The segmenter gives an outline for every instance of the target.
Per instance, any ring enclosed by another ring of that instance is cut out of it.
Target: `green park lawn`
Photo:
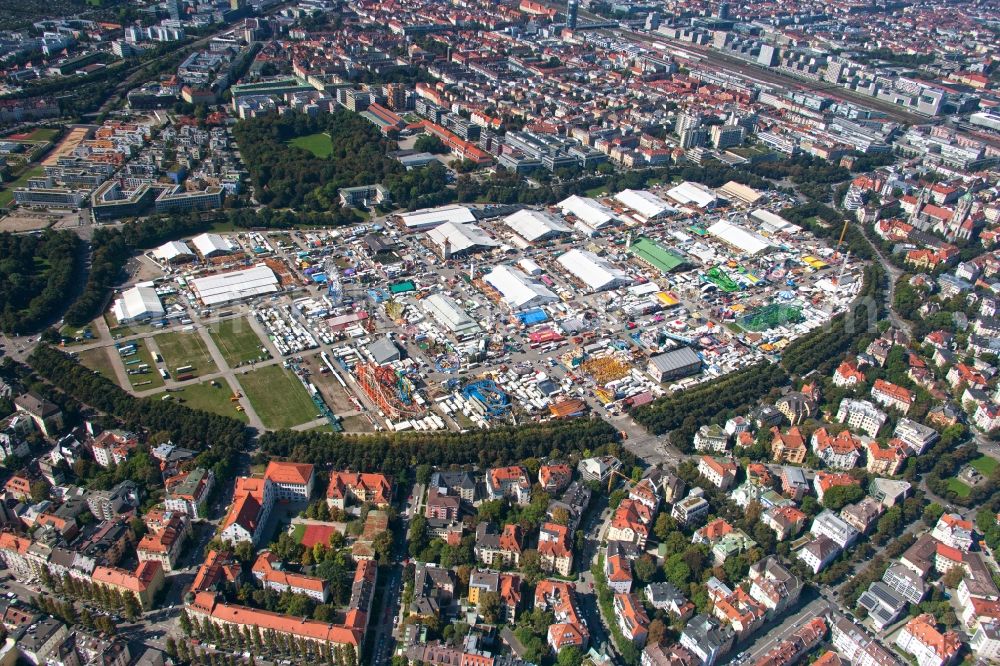
[[[229,366],[234,367],[251,360],[258,360],[262,354],[260,348],[262,343],[246,318],[227,319],[209,326],[208,331]]]
[[[956,478],[950,478],[947,483],[947,487],[959,496],[964,498],[969,496],[971,492],[971,488],[961,481]]]
[[[996,459],[988,456],[983,456],[970,462],[970,465],[984,476],[988,478],[997,468],[1000,464]]]
[[[214,386],[212,382],[205,382],[187,385],[182,388],[173,390],[162,395],[172,395],[173,399],[191,408],[234,418],[244,422],[248,422],[248,418],[245,413],[236,409],[238,402],[231,402],[232,391],[226,381],[218,380]]]
[[[0,206],[8,206],[13,200],[14,190],[20,187],[26,187],[29,179],[43,175],[45,170],[39,165],[26,169],[17,179],[6,184],[4,188],[0,191]]]
[[[176,331],[157,335],[153,338],[163,357],[169,372],[175,373],[177,368],[190,365],[194,368],[193,372],[198,375],[204,375],[219,371],[200,335],[196,332],[184,332]]]
[[[315,156],[319,158],[324,158],[329,157],[332,152],[332,141],[329,135],[325,133],[314,134],[296,137],[287,143],[292,146],[304,149],[310,152]]]
[[[238,380],[251,404],[266,428],[271,429],[287,428],[305,423],[316,418],[317,408],[297,377],[290,371],[276,364],[261,368],[239,375]]]

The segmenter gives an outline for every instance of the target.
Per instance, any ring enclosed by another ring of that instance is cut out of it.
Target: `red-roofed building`
[[[649,618],[637,596],[631,593],[614,595],[614,609],[618,626],[624,636],[638,647],[644,646],[648,635]]]
[[[732,486],[736,478],[737,466],[730,461],[713,458],[709,456],[701,456],[698,466],[698,470],[701,475],[718,488],[725,490]]]
[[[581,651],[585,650],[589,641],[589,631],[576,606],[575,593],[572,584],[563,581],[543,580],[538,583],[535,589],[534,605],[536,609],[549,610],[554,614],[556,622],[549,626],[547,634],[547,641],[552,650],[557,653],[565,647],[578,647]]]
[[[240,581],[242,574],[242,567],[230,552],[211,550],[208,554],[204,563],[200,566],[190,589],[191,594],[208,591],[219,591],[223,585],[234,585]]]
[[[249,541],[255,545],[260,537],[274,502],[273,487],[270,481],[265,478],[251,477],[237,478],[233,503],[222,524],[221,539],[235,544],[241,541]]]
[[[774,462],[785,462],[795,464],[803,464],[807,453],[807,448],[803,437],[797,426],[791,428],[785,433],[781,433],[776,426],[771,428],[772,438],[771,449]]]
[[[326,493],[328,505],[332,508],[345,509],[349,501],[373,504],[383,509],[391,503],[392,493],[392,484],[385,475],[373,473],[333,472]]]
[[[136,547],[137,556],[140,561],[153,560],[160,562],[166,572],[172,571],[182,550],[183,545],[191,531],[190,520],[186,514],[178,512],[161,512],[163,517],[156,516],[158,524],[150,526],[147,513],[147,524],[148,530]]]
[[[871,395],[874,400],[879,403],[886,406],[896,408],[905,415],[912,405],[915,399],[913,393],[907,389],[881,379],[876,379],[871,390]]]
[[[856,466],[861,456],[861,439],[846,430],[842,431],[836,435],[831,435],[825,427],[815,431],[811,439],[812,450],[828,467],[845,470]]]
[[[704,526],[696,530],[692,538],[692,542],[696,544],[706,544],[710,546],[717,542],[723,537],[733,532],[734,528],[723,518],[717,518]]]
[[[540,466],[538,474],[538,480],[543,489],[549,493],[557,493],[567,487],[572,480],[572,469],[568,464],[560,463],[562,464],[544,465]]]
[[[570,540],[569,530],[567,526],[549,522],[540,526],[537,550],[540,556],[542,571],[555,572],[563,576],[569,576],[572,570],[573,558],[572,544]]]
[[[152,608],[155,596],[164,584],[164,572],[162,564],[156,560],[141,561],[134,572],[122,569],[102,566],[95,567],[90,580],[94,583],[116,589],[124,593],[134,593],[144,611]]]
[[[839,365],[834,374],[833,379],[834,385],[840,387],[850,387],[865,382],[865,375],[858,368],[857,364],[852,362],[844,361]]]
[[[269,551],[265,551],[259,554],[252,568],[252,572],[255,578],[266,588],[272,589],[280,593],[288,590],[294,593],[307,595],[322,603],[326,603],[328,596],[328,585],[325,579],[284,571],[278,557]]]
[[[956,660],[961,649],[962,645],[959,635],[955,631],[940,632],[937,628],[935,619],[932,615],[925,613],[909,621],[897,636],[895,643],[898,648],[916,659],[918,666],[944,666]]]
[[[825,492],[834,487],[839,486],[860,485],[860,482],[846,473],[829,473],[820,471],[816,473],[813,483],[814,489],[820,502],[822,502]]]
[[[508,497],[519,504],[527,504],[531,497],[531,481],[526,470],[520,466],[510,466],[506,467],[494,468],[487,471],[486,478],[486,489],[489,498],[494,500]]]
[[[0,558],[5,564],[8,570],[19,580],[25,580],[36,575],[32,562],[28,557],[28,550],[33,542],[28,538],[16,535],[11,532],[0,532]]]
[[[866,469],[869,473],[880,476],[892,476],[900,473],[907,457],[907,448],[899,439],[892,439],[887,447],[883,447],[875,440],[869,441],[866,446]]]
[[[613,515],[610,527],[607,533],[607,540],[614,540],[628,542],[643,547],[648,539],[652,525],[654,514],[648,507],[629,498],[625,498],[621,502]]]
[[[274,500],[309,500],[312,494],[315,477],[314,468],[311,464],[271,461],[265,471],[264,478],[272,483],[274,487]]]

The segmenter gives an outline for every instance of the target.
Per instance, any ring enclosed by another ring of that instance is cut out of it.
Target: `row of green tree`
[[[102,376],[80,365],[56,349],[44,344],[38,346],[29,358],[29,364],[41,376],[66,394],[92,408],[108,415],[132,430],[162,433],[175,444],[199,452],[194,464],[213,470],[217,478],[223,479],[231,477],[237,454],[244,449],[249,434],[244,425],[235,419],[185,407],[175,402],[135,397]]]
[[[57,318],[73,291],[72,286],[74,275],[80,264],[80,240],[74,233],[67,231],[54,231],[50,229],[38,235],[15,235],[8,232],[0,233],[0,330],[16,333],[33,332]]]
[[[443,432],[352,435],[302,432],[286,430],[266,433],[259,438],[260,452],[258,457],[261,462],[275,457],[330,466],[334,469],[350,469],[383,472],[396,475],[421,464],[441,466],[476,464],[485,467],[512,464],[531,457],[561,456],[587,448],[594,449],[617,442],[620,433],[603,419],[581,419],[554,421],[471,431],[463,433]],[[621,453],[619,446],[608,448]]]
[[[689,389],[666,396],[632,410],[631,414],[638,423],[657,435],[673,430],[677,437],[671,436],[671,442],[686,452],[690,452],[694,434],[700,425],[725,419],[727,414],[743,413],[756,405],[760,398],[775,388],[785,385],[789,380],[788,376],[779,365],[762,362],[718,379]]]

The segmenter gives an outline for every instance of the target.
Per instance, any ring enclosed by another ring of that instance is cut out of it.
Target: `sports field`
[[[188,407],[234,418],[244,422],[248,422],[248,418],[244,412],[237,409],[240,402],[231,400],[232,392],[228,384],[222,380],[218,380],[214,386],[212,381],[188,385],[161,395],[171,395],[173,399]]]
[[[250,325],[246,318],[235,318],[221,321],[208,327],[209,333],[229,366],[235,367],[252,360],[258,360],[262,356],[260,339]]]
[[[197,332],[169,332],[154,336],[154,340],[162,355],[170,373],[175,374],[178,367],[193,366],[192,374],[203,375],[217,372],[218,368],[212,359],[205,343]]]
[[[314,544],[318,543],[328,547],[330,536],[338,530],[332,525],[304,524],[300,523],[295,525],[293,529],[292,538],[307,548],[312,548]]]
[[[314,134],[297,137],[288,141],[289,145],[307,150],[315,156],[319,158],[324,158],[329,157],[332,152],[332,141],[329,135],[325,133]]]
[[[292,372],[279,365],[271,365],[239,375],[238,379],[247,397],[266,428],[275,429],[287,428],[311,421],[317,418],[317,408],[299,380]]]

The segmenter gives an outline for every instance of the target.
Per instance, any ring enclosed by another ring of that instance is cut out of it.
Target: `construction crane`
[[[611,470],[608,477],[608,487],[607,491],[610,495],[612,488],[615,475],[625,480],[627,485],[636,485],[638,482],[632,480],[631,477],[627,476],[616,470]]]
[[[849,223],[849,219],[845,218],[843,229],[838,241],[836,248],[839,252],[840,247],[844,240]]]

